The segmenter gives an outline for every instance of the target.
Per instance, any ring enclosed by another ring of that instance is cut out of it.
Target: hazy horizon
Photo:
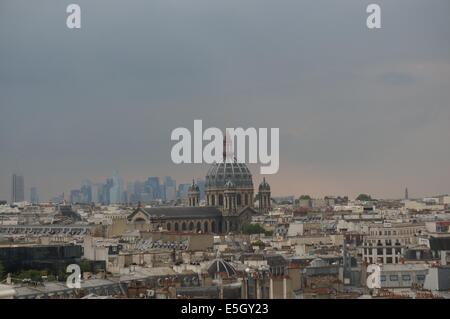
[[[30,187],[37,187],[40,199],[44,200],[79,187],[83,180],[102,182],[116,170],[127,181],[144,180],[151,176],[171,176],[179,183],[188,183],[193,177],[204,179],[209,165],[190,164],[176,165],[170,161],[170,132],[177,127],[193,128],[194,119],[202,119],[204,127],[280,128],[280,169],[277,174],[266,176],[274,196],[308,194],[312,196],[370,194],[376,198],[402,198],[407,186],[411,198],[450,193],[450,89],[450,0],[370,0],[320,1],[268,0],[129,0],[76,0],[82,10],[82,30],[68,30],[65,24],[67,3],[55,0],[44,0],[37,3],[24,0],[2,0],[0,6],[0,199],[11,200],[11,174],[18,173],[24,175],[27,201]],[[382,7],[382,30],[366,29],[366,6],[376,2]],[[254,177],[255,189],[262,179],[258,165],[249,165]]]

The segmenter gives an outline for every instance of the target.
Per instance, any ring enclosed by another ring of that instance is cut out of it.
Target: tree
[[[20,272],[13,277],[15,277],[21,279],[30,279],[33,281],[38,282],[42,281],[42,276],[47,276],[48,274],[48,272],[44,270],[30,269],[29,270],[25,270]]]
[[[273,231],[271,230],[267,231],[264,232],[265,236],[273,236]]]
[[[247,224],[242,227],[242,232],[245,234],[261,234],[266,232],[266,231],[261,225],[257,224]]]
[[[92,266],[91,262],[88,261],[90,260],[83,260],[79,262],[79,264],[81,272],[91,272],[92,270]]]
[[[309,200],[312,198],[308,195],[301,195],[299,198],[299,200]]]
[[[370,195],[364,194],[360,194],[356,199],[356,200],[363,201],[372,201],[372,199]]]
[[[252,242],[252,246],[259,246],[260,248],[264,248],[265,246],[265,244],[260,240],[256,240],[258,241]]]

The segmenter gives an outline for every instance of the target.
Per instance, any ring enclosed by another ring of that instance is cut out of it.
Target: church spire
[[[223,161],[225,162],[228,160],[233,158],[233,151],[232,140],[228,133],[227,131],[223,139]]]

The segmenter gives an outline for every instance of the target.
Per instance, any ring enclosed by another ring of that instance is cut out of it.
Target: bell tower
[[[192,207],[197,207],[199,206],[200,198],[200,191],[199,187],[195,182],[193,179],[192,184],[188,190],[188,194],[189,206]]]
[[[271,194],[270,185],[266,182],[265,178],[263,178],[263,182],[259,185],[259,212],[263,214],[268,213],[271,208]]]
[[[236,211],[237,206],[236,199],[236,189],[234,184],[229,179],[225,185],[224,196],[224,213],[228,214],[229,215],[233,215]]]

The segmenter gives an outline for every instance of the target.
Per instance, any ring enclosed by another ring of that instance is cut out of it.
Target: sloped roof
[[[141,212],[148,216],[148,218],[154,217],[161,218],[215,218],[223,216],[221,212],[217,207],[158,207],[146,208],[138,207],[133,213],[128,216],[128,220],[131,220],[137,212]]]

